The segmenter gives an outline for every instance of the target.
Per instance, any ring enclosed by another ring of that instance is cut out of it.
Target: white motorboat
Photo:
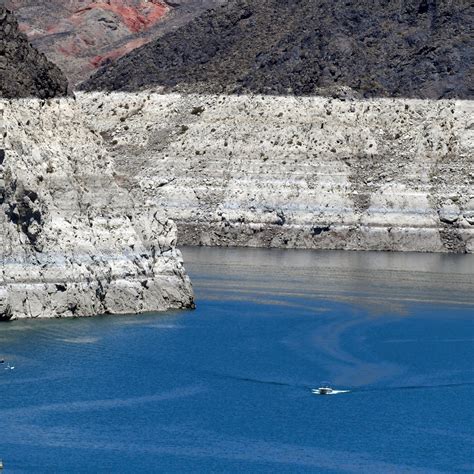
[[[334,391],[335,390],[330,387],[326,386],[315,389],[312,390],[313,394],[324,395],[332,394]]]
[[[318,395],[334,395],[343,393],[347,393],[350,391],[348,390],[338,390],[331,387],[329,382],[324,381],[319,388],[312,389],[312,393]]]

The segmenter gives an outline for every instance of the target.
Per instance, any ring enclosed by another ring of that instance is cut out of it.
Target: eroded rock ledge
[[[104,138],[113,157],[115,170],[120,180],[140,203],[163,206],[178,226],[180,244],[206,245],[446,252],[474,252],[474,144],[473,105],[471,101],[444,100],[440,101],[397,99],[347,100],[311,97],[185,95],[142,92],[78,94],[87,124]]]
[[[152,207],[137,206],[130,193],[117,185],[102,138],[84,126],[83,111],[73,99],[47,100],[0,100],[1,134],[3,141],[0,156],[0,319],[31,317],[86,316],[105,313],[135,313],[193,306],[192,288],[183,266],[180,252],[176,248],[176,225]]]

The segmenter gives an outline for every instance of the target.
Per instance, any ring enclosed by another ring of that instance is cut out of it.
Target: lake
[[[183,248],[183,255],[195,288],[197,310],[131,316],[106,316],[82,319],[17,321],[0,324],[0,356],[6,359],[0,367],[0,457],[5,463],[4,473],[108,472],[474,472],[474,256],[462,255],[247,249]],[[322,397],[311,392],[325,381],[347,393]]]

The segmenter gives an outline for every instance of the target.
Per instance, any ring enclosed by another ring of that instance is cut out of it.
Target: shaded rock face
[[[472,120],[474,109],[472,101],[395,99],[345,100],[316,97],[296,97],[165,94],[143,93],[77,94],[89,127],[105,138],[114,163],[115,172],[138,202],[162,206],[176,223],[180,244],[230,246],[474,253],[474,173]]]
[[[106,313],[133,313],[193,307],[193,294],[190,281],[184,269],[180,252],[176,248],[176,225],[152,207],[136,206],[129,193],[116,184],[102,138],[89,130],[82,122],[82,112],[74,99],[52,99],[47,101],[26,99],[0,102],[1,134],[3,141],[0,160],[0,318],[91,316]]]
[[[443,98],[472,98],[474,48],[470,25],[474,9],[470,0],[376,0],[231,0],[229,4],[207,12],[181,29],[138,49],[98,72],[82,87],[86,90],[117,90],[128,91],[157,86],[170,90],[198,93],[244,93],[380,97]]]
[[[6,6],[15,12],[20,22],[20,27],[34,45],[63,70],[72,85],[87,78],[96,68],[113,60],[154,39],[169,30],[185,23],[205,9],[220,3],[223,0],[182,0],[170,2],[163,0],[65,0],[6,0]]]
[[[68,88],[67,80],[59,68],[47,60],[45,56],[30,45],[25,35],[19,31],[17,22],[12,13],[0,6],[0,97],[15,98],[33,96],[44,98],[66,95]]]

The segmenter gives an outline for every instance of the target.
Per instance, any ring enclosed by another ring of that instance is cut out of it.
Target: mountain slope
[[[0,97],[15,98],[34,96],[42,98],[48,98],[67,94],[68,84],[60,69],[46,59],[47,58],[30,45],[25,35],[19,32],[17,22],[12,13],[0,6]]]
[[[20,22],[20,27],[38,49],[44,53],[63,70],[72,84],[85,79],[98,67],[129,52],[161,35],[165,32],[183,24],[205,9],[222,2],[222,0],[178,0],[171,2],[163,0],[6,0],[6,6],[15,12]]]
[[[83,85],[83,89],[133,90],[162,85],[168,90],[217,93],[255,93],[308,95],[350,88],[365,97],[388,96],[431,98],[472,98],[474,48],[469,26],[474,9],[467,0],[407,0],[400,2],[385,0],[296,0],[290,2],[280,0],[233,0],[228,4],[205,13],[184,27],[138,49],[99,71]]]

